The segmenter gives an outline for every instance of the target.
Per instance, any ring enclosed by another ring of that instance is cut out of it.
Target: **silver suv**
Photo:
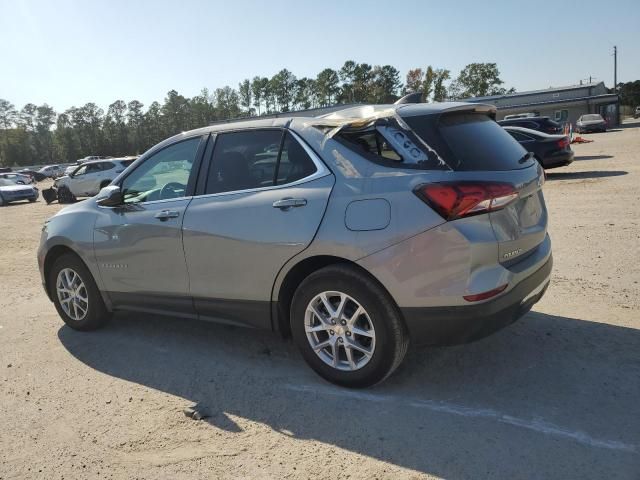
[[[81,331],[101,327],[113,311],[126,310],[200,319],[274,330],[292,336],[308,364],[326,380],[349,387],[364,387],[382,381],[400,365],[409,344],[450,345],[477,340],[517,320],[541,298],[548,284],[552,265],[551,245],[547,232],[547,213],[542,193],[544,174],[539,164],[495,122],[495,107],[466,103],[361,106],[344,109],[322,117],[283,117],[222,124],[179,134],[150,149],[94,198],[65,208],[44,224],[38,258],[44,288],[67,326]]]

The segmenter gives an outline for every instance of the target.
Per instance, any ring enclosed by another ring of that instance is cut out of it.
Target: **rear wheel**
[[[67,253],[56,259],[49,273],[48,285],[56,308],[60,316],[67,325],[76,330],[85,331],[94,330],[101,327],[109,320],[110,316],[105,306],[99,291],[91,274],[80,258],[73,254]]]
[[[100,183],[100,190],[105,187],[109,185],[111,182],[111,180],[105,180]]]
[[[5,205],[5,202],[1,194],[0,196],[0,207]]]
[[[314,272],[301,283],[294,296],[291,311],[291,329],[294,340],[308,364],[321,376],[329,381],[343,386],[359,388],[373,385],[387,378],[400,364],[408,348],[409,338],[398,309],[386,291],[373,280],[355,268],[344,265],[334,265]]]

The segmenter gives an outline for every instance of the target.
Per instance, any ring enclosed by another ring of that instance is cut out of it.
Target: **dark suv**
[[[497,121],[502,126],[512,126],[526,128],[539,131],[550,134],[558,134],[562,133],[562,129],[561,125],[545,116],[545,117],[514,118],[513,119]]]

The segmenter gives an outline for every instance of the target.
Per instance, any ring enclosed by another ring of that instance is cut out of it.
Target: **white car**
[[[105,186],[106,186],[128,166],[135,160],[135,157],[125,157],[106,160],[101,160],[86,162],[81,165],[76,167],[70,174],[60,177],[55,180],[54,185],[57,189],[66,188],[75,197],[81,197],[94,196]]]
[[[64,173],[64,169],[62,166],[58,165],[51,165],[43,167],[37,171],[40,173],[44,175],[49,178],[54,178],[58,177]]]
[[[34,179],[30,175],[18,173],[0,173],[0,178],[2,178],[10,180],[17,184],[28,185],[35,183]]]
[[[77,162],[79,163],[76,163],[65,168],[64,174],[63,175],[67,176],[69,175],[81,165],[80,161]]]

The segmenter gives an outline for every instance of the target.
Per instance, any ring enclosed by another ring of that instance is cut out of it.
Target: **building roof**
[[[576,102],[593,101],[597,102],[600,101],[617,101],[619,95],[615,94],[602,94],[604,95],[599,95],[569,98],[548,100],[527,102],[522,103],[497,106],[497,110],[501,110],[525,108],[537,106],[560,104],[568,104]]]
[[[552,87],[544,89],[520,92],[516,92],[508,94],[496,95],[489,96],[473,97],[461,100],[465,102],[479,102],[521,97],[532,95],[537,95],[547,93],[557,93],[565,91],[571,91],[596,87],[600,85],[604,86],[604,82],[593,82],[560,87]]]

